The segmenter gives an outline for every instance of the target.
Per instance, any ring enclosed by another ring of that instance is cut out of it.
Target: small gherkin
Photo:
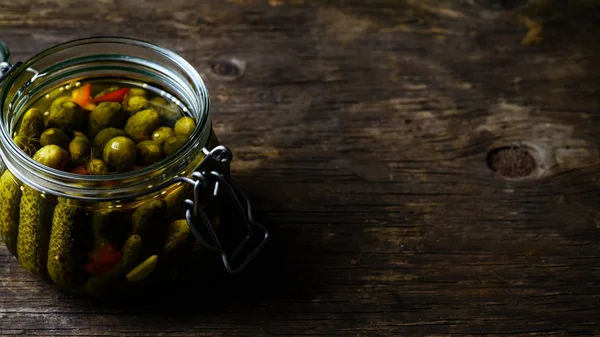
[[[140,142],[144,140],[150,140],[152,136],[152,132],[159,126],[160,120],[160,115],[155,111],[151,109],[147,109],[138,112],[134,115],[130,117],[127,121],[125,125],[124,130],[132,140],[136,142]]]
[[[150,140],[146,140],[141,142],[137,144],[137,163],[144,166],[152,164],[158,161],[164,157],[163,149],[162,148],[162,144],[155,141]]]
[[[19,207],[22,193],[19,185],[16,179],[10,171],[6,169],[0,178],[0,236],[4,242],[9,251],[13,256],[17,256],[17,239],[19,220]]]
[[[119,136],[110,139],[104,147],[103,152],[103,160],[108,166],[116,172],[126,172],[131,170],[134,166],[136,159],[137,151],[135,143],[128,137]]]
[[[69,150],[72,162],[76,165],[81,165],[88,156],[89,156],[91,149],[89,140],[85,134],[76,131],[74,134],[75,136],[69,145]]]
[[[176,136],[180,136],[188,138],[191,136],[195,128],[196,124],[195,120],[190,117],[186,116],[179,119],[178,119],[174,127],[174,133]]]
[[[76,202],[63,198],[58,198],[58,203],[54,209],[49,244],[47,266],[49,276],[56,285],[63,289],[70,289],[73,287],[77,274],[81,267],[78,263],[77,240],[78,242],[77,234],[78,226],[80,226],[82,213]]]
[[[125,116],[121,110],[121,104],[117,102],[102,102],[89,114],[88,129],[88,133],[90,137],[95,137],[98,132],[108,127],[113,127],[118,128],[122,127],[125,121]]]
[[[71,140],[65,132],[60,129],[56,128],[48,128],[41,134],[40,141],[40,145],[43,147],[49,145],[56,145],[68,151]]]
[[[66,132],[80,129],[86,117],[86,115],[79,105],[70,101],[66,101],[56,106],[52,106],[46,122],[46,127],[51,128],[56,128]]]
[[[52,144],[43,147],[34,154],[33,159],[38,162],[44,165],[58,170],[62,170],[66,168],[70,161],[70,157],[68,152],[64,149],[56,145]]]
[[[158,128],[152,133],[152,140],[161,144],[162,144],[170,137],[174,135],[174,132],[172,128],[166,126],[162,126]]]
[[[93,145],[96,149],[101,151],[109,140],[115,137],[120,136],[127,136],[127,133],[121,129],[116,128],[112,127],[109,127],[102,130],[96,134],[93,140]]]
[[[17,135],[26,137],[31,138],[38,138],[44,130],[44,118],[43,113],[39,110],[35,108],[31,108],[22,117]]]
[[[55,198],[47,194],[43,194],[36,190],[27,186],[23,186],[19,212],[19,221],[17,241],[17,253],[19,261],[27,271],[43,279],[48,279],[47,264],[47,257],[50,233],[53,215],[53,206]],[[45,165],[55,169],[63,169],[68,162],[68,152],[61,148],[55,145],[48,145],[39,150],[34,156],[33,159]]]
[[[89,175],[104,175],[108,174],[109,170],[108,166],[103,160],[96,158],[94,158],[87,162],[86,166],[85,167]]]
[[[163,150],[166,156],[171,156],[188,141],[188,137],[178,136],[172,136],[168,138],[167,138],[163,145]]]

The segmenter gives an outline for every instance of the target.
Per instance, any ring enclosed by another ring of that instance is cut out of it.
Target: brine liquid
[[[17,124],[13,136],[13,141],[25,152],[39,162],[52,168],[78,174],[91,175],[101,175],[127,172],[156,163],[172,155],[188,141],[196,126],[196,121],[190,116],[186,107],[173,95],[161,89],[142,82],[125,79],[106,78],[75,81],[64,83],[35,97],[23,112],[21,119]]]
[[[126,79],[121,79],[109,78],[105,79],[101,79],[74,81],[67,82],[57,87],[50,89],[33,99],[24,110],[25,111],[31,108],[37,108],[47,116],[50,114],[50,106],[55,99],[62,97],[71,97],[74,90],[77,90],[88,83],[91,85],[91,97],[96,97],[100,93],[111,88],[128,88],[142,90],[146,92],[149,101],[153,100],[157,101],[153,106],[166,111],[164,122],[172,128],[179,117],[190,115],[188,110],[182,102],[173,95],[161,89],[143,82]],[[161,97],[165,102],[158,102]],[[17,131],[19,125],[17,124]]]

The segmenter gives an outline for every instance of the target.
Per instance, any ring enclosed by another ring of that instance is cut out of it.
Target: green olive
[[[177,121],[174,128],[174,134],[180,136],[187,137],[189,138],[195,129],[196,123],[194,119],[186,116],[187,117],[182,117],[178,120]]]
[[[125,121],[125,115],[121,111],[121,104],[117,102],[102,102],[89,114],[88,131],[90,137],[95,137],[98,132],[108,127],[114,127],[118,128],[122,127]]]
[[[69,153],[64,149],[56,145],[52,144],[43,147],[34,154],[33,159],[44,165],[55,169],[62,170],[66,168],[69,163]]]
[[[89,161],[85,167],[89,174],[92,175],[104,175],[108,174],[108,167],[106,163],[103,160],[99,159],[93,159]]]
[[[160,116],[155,110],[151,109],[146,109],[139,112],[129,118],[126,123],[124,129],[125,131],[134,141],[139,142],[145,140],[150,140],[152,135],[152,131],[158,127],[160,120]]]
[[[150,140],[146,140],[141,142],[137,144],[137,163],[140,165],[149,165],[162,159],[164,155],[162,148],[162,144],[155,141]]]
[[[162,126],[158,128],[152,133],[152,140],[161,144],[162,144],[170,137],[174,135],[174,132],[172,128],[166,126]]]
[[[128,134],[121,129],[110,127],[104,129],[97,133],[94,138],[93,143],[94,147],[98,150],[102,150],[108,141],[113,138],[119,136],[125,136]]]
[[[167,139],[163,145],[163,150],[166,156],[170,156],[173,154],[180,148],[188,141],[188,138],[180,136],[172,136]]]
[[[136,160],[136,146],[132,139],[122,136],[111,138],[104,147],[103,152],[103,159],[111,169],[117,172],[126,172],[132,169]]]
[[[64,131],[57,128],[47,128],[42,134],[40,138],[40,142],[41,146],[51,145],[52,144],[57,145],[66,150],[70,149],[69,148],[69,144],[71,140]]]
[[[69,146],[69,150],[71,157],[71,161],[76,165],[81,165],[86,157],[90,154],[90,142],[86,135],[80,132],[74,131],[75,136],[74,139],[70,142]]]

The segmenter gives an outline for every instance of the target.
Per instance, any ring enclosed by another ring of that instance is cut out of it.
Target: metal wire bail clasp
[[[10,64],[10,52],[6,44],[0,39],[0,83],[7,77],[10,72],[18,67],[22,63],[20,62],[13,65]]]
[[[265,227],[253,220],[251,204],[244,192],[229,176],[229,164],[232,159],[232,153],[227,147],[220,145],[210,150],[204,148],[205,157],[190,177],[179,177],[174,180],[187,183],[193,186],[193,200],[186,199],[186,220],[193,234],[205,248],[220,254],[224,265],[227,271],[232,274],[240,273],[256,256],[265,245],[269,237],[269,232]],[[214,224],[209,220],[206,211],[206,205],[202,202],[203,196],[207,191],[211,191],[210,196],[217,198],[224,190],[243,220],[246,230],[246,236],[236,248],[231,252],[226,251],[216,233]],[[245,257],[239,257],[240,253],[249,248],[250,250]],[[200,233],[203,229],[208,235],[208,240]],[[213,167],[220,167],[222,172],[217,172]],[[241,258],[239,264],[233,262]],[[250,246],[254,243],[255,247]]]
[[[12,65],[7,62],[0,62],[0,83],[15,69],[19,67],[22,63],[23,62],[18,62],[13,65]]]

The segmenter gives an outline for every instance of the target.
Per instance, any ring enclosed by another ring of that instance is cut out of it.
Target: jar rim
[[[81,190],[90,188],[86,186],[77,188],[77,182],[96,183],[104,186],[109,182],[113,190],[122,190],[123,194],[115,191],[114,197],[102,198],[107,200],[127,198],[138,193],[132,192],[142,179],[150,173],[164,169],[188,157],[192,154],[199,155],[202,151],[204,144],[199,148],[195,140],[206,138],[206,144],[210,135],[203,134],[211,130],[210,107],[210,100],[207,89],[202,78],[195,68],[181,56],[173,51],[150,42],[134,38],[117,36],[98,36],[71,40],[53,46],[39,52],[28,59],[22,65],[6,78],[4,84],[12,84],[21,75],[37,62],[55,53],[69,48],[82,46],[88,44],[115,43],[141,47],[166,58],[177,64],[192,81],[194,92],[200,95],[203,100],[202,109],[199,113],[200,117],[194,132],[186,143],[174,154],[159,162],[143,168],[121,173],[112,173],[108,175],[81,175],[55,169],[42,165],[26,154],[14,143],[6,125],[0,125],[0,136],[2,140],[0,147],[0,156],[8,168],[13,167],[11,171],[20,180],[41,190],[61,196],[84,199],[97,199],[90,193],[86,193],[89,197],[82,197]],[[19,170],[15,170],[4,151],[10,151],[17,156],[16,160],[28,167],[37,170],[44,175],[44,184],[28,181]],[[161,183],[145,190],[146,194],[164,188],[176,175],[163,177]],[[4,86],[0,84],[0,114],[4,109],[6,90],[10,85]],[[65,192],[65,187],[76,191],[75,195]],[[44,185],[52,185],[52,188]]]

